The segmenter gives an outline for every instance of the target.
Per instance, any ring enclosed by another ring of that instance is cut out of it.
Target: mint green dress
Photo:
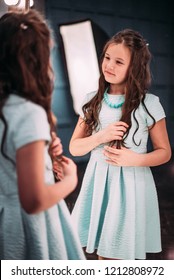
[[[80,260],[85,258],[77,233],[74,229],[70,214],[63,199],[57,204],[50,208],[37,214],[27,214],[22,207],[19,200],[16,167],[10,161],[6,159],[0,153],[0,259],[5,260],[68,260]],[[52,171],[52,163],[48,151],[48,144],[50,140],[50,128],[48,123],[46,114],[43,108],[33,103],[15,95],[11,95],[3,109],[4,114],[8,124],[8,131],[6,139],[5,151],[15,163],[16,161],[16,151],[21,147],[34,141],[45,140],[45,184],[54,184],[54,179]],[[4,125],[0,119],[0,142],[1,144]],[[32,178],[28,178],[28,180],[32,183]]]
[[[146,259],[146,253],[161,252],[161,244],[160,223],[158,201],[155,184],[150,167],[120,167],[109,165],[105,160],[103,153],[103,144],[94,149],[91,153],[82,184],[80,193],[75,204],[72,214],[73,221],[77,228],[80,238],[82,247],[86,247],[87,253],[92,253],[96,249],[98,255],[108,258],[127,259]],[[147,113],[142,104],[140,104],[135,114],[139,124],[139,128],[135,136],[136,143],[141,143],[138,147],[134,144],[132,137],[137,125],[132,116],[132,126],[126,141],[126,146],[130,149],[138,153],[147,153],[147,142],[149,133],[148,128],[153,122],[151,118]],[[114,122],[119,121],[121,114],[121,108],[111,108],[103,101],[99,117],[100,122],[99,129],[102,129]],[[158,121],[166,116],[157,96],[150,94],[146,94],[145,103],[149,111],[156,121]],[[125,100],[123,95],[109,95],[109,100],[113,103],[119,103]],[[95,93],[90,93],[84,102],[85,103],[90,100]],[[80,114],[83,117],[82,111]]]

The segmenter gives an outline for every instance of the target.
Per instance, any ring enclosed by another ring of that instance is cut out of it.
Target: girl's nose
[[[113,70],[114,68],[114,66],[112,62],[110,62],[107,64],[107,68]]]

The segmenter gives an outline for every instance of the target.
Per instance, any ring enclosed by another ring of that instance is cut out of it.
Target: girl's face
[[[104,58],[102,64],[102,71],[106,81],[110,84],[110,88],[112,91],[115,90],[123,91],[124,89],[125,84],[127,76],[127,72],[130,62],[131,57],[131,53],[129,49],[122,44],[110,44],[105,53]]]

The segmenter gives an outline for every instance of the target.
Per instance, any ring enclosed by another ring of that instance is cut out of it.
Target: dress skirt
[[[17,195],[9,197],[0,195],[0,222],[1,226],[0,237],[0,259],[11,260],[15,259],[18,260],[22,259],[31,260],[68,260],[66,259],[74,260],[85,259],[79,240],[77,233],[73,230],[73,226],[69,212],[65,203],[63,200],[56,205],[50,208],[46,211],[38,214],[28,215],[20,206]]]
[[[84,177],[81,190],[73,211],[72,216],[77,228],[81,241],[82,247],[86,247],[86,251],[91,254],[97,248],[97,254],[105,258],[128,259],[146,259],[146,252],[161,252],[161,247],[160,224],[158,202],[156,189],[153,177],[149,167],[119,167],[107,164],[105,160],[102,148],[96,148],[92,153]]]

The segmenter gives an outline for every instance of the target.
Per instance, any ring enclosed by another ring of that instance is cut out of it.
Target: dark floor
[[[147,260],[174,260],[174,157],[166,164],[158,167],[152,168],[152,170],[157,187],[158,196],[159,200],[160,213],[161,223],[162,247],[162,252],[155,254],[147,254]],[[86,163],[79,163],[78,166],[78,171],[79,181],[78,185],[76,189],[66,200],[68,206],[71,212],[75,202],[79,193],[81,184],[86,165]],[[92,254],[86,254],[87,259],[92,260],[98,259],[95,253]]]

